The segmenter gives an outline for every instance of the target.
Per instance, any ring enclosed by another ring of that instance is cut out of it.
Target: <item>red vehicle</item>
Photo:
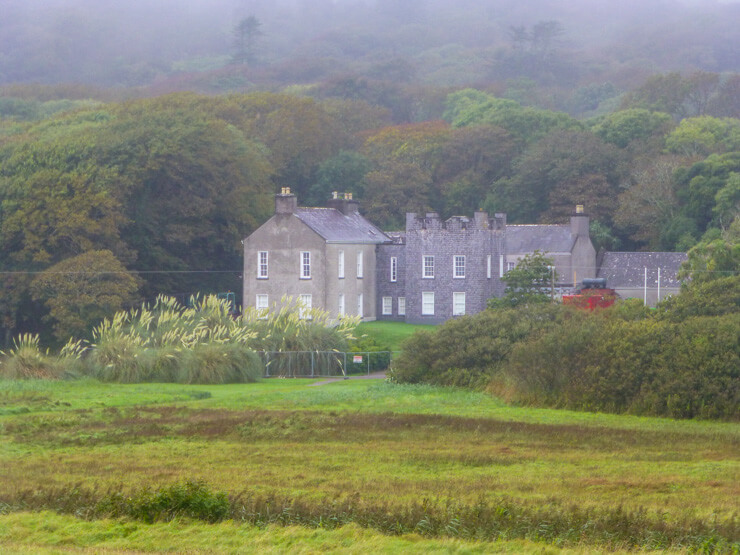
[[[583,280],[581,289],[577,290],[575,294],[571,295],[563,295],[563,304],[574,306],[581,309],[593,311],[597,308],[605,308],[613,305],[618,296],[614,289],[607,288],[607,283],[606,278],[588,278]]]

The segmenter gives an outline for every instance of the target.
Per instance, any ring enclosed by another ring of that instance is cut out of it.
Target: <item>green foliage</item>
[[[501,99],[474,89],[466,89],[448,95],[447,108],[443,117],[455,127],[460,127],[478,124],[488,124],[504,128],[515,137],[525,143],[531,143],[557,129],[580,130],[584,128],[578,121],[564,113],[525,107],[512,100]]]
[[[613,229],[609,227],[597,220],[593,219],[590,222],[589,236],[596,251],[618,251],[621,244],[621,241]]]
[[[493,390],[513,392],[512,398],[519,402],[587,410],[659,415],[675,418],[719,418],[737,420],[740,416],[740,352],[737,341],[737,330],[740,325],[740,312],[723,316],[692,318],[676,324],[649,318],[630,321],[595,315],[566,319],[558,329],[553,329],[532,341],[518,344],[513,350],[504,374],[494,381]]]
[[[109,250],[118,261],[112,264],[152,271],[142,280],[141,292],[148,299],[161,293],[235,290],[235,276],[227,272],[240,265],[239,241],[260,224],[270,211],[270,176],[273,170],[263,146],[254,140],[247,109],[238,103],[244,99],[210,99],[187,93],[87,109],[47,119],[8,139],[0,149],[0,257],[4,270],[41,271],[80,255],[88,261],[96,256],[90,252]],[[23,317],[21,308],[30,295],[27,279],[0,291],[3,318],[2,327],[12,333]],[[94,316],[74,319],[68,314],[61,317],[73,325],[66,333],[78,333]],[[34,293],[37,304],[50,298],[41,290]],[[211,274],[190,274],[182,270],[213,269]]]
[[[740,121],[732,118],[718,118],[707,116],[696,117],[683,119],[676,128],[666,138],[666,147],[671,152],[687,156],[707,156],[713,153],[720,153],[740,150]]]
[[[613,307],[594,313],[572,310],[560,305],[528,304],[513,310],[489,310],[477,315],[446,323],[435,332],[419,332],[404,343],[404,351],[395,363],[392,378],[398,382],[439,384],[478,387],[487,383],[489,390],[504,398],[518,403],[583,410],[656,415],[677,418],[704,418],[734,420],[740,418],[740,347],[736,333],[740,326],[740,278],[733,276],[704,283],[694,283],[682,293],[661,303],[656,312],[650,311],[638,301],[617,302]]]
[[[681,204],[681,214],[693,220],[698,230],[702,233],[712,226],[718,227],[720,217],[725,227],[728,223],[727,218],[738,208],[732,204],[735,199],[734,187],[736,179],[735,175],[740,172],[740,150],[723,154],[713,154],[687,168],[679,168],[675,173],[676,194]],[[720,206],[716,207],[719,200]]]
[[[734,222],[726,232],[721,233],[718,238],[715,234],[708,234],[709,236],[688,251],[688,259],[683,265],[679,274],[680,278],[690,278],[693,284],[706,282],[725,277],[736,275],[740,272],[740,218],[736,218]]]
[[[118,494],[114,494],[98,502],[97,511],[112,517],[127,517],[149,523],[185,518],[201,520],[211,523],[221,521],[227,517],[230,511],[230,502],[225,492],[216,492],[211,490],[208,485],[202,482],[188,481],[153,490],[145,489],[129,497]]]
[[[629,109],[612,113],[601,120],[593,129],[594,133],[608,143],[624,148],[634,141],[644,140],[656,135],[662,136],[673,124],[669,114],[641,109]]]
[[[562,317],[563,311],[559,306],[547,304],[528,305],[525,311],[521,309],[498,310],[487,310],[475,315],[448,321],[433,331],[420,331],[404,342],[401,356],[395,360],[391,378],[398,383],[421,383],[475,387],[482,387],[502,368],[515,344],[552,326]]]
[[[506,284],[504,296],[499,298],[492,298],[488,300],[489,308],[511,308],[533,304],[550,302],[550,289],[555,279],[553,273],[554,261],[546,256],[541,252],[536,250],[534,253],[528,254],[518,261],[515,267],[505,273],[502,279]]]
[[[134,302],[139,283],[138,278],[128,272],[110,251],[89,251],[56,264],[36,277],[31,284],[31,290],[35,299],[45,302],[49,309],[49,318],[54,319],[54,333],[58,340],[65,340],[70,336],[82,336],[103,318]]]
[[[559,222],[570,214],[575,203],[584,204],[592,216],[608,224],[613,216],[616,206],[618,187],[624,175],[623,155],[617,147],[603,142],[590,131],[555,130],[527,148],[514,162],[512,175],[494,182],[484,204],[490,212],[505,211],[512,222],[530,223],[538,221]]]
[[[323,206],[331,196],[333,192],[351,192],[357,200],[362,200],[365,186],[364,180],[365,176],[371,169],[371,162],[364,156],[355,152],[342,150],[335,156],[322,163],[317,170],[317,181],[311,188],[305,202],[306,206]]]

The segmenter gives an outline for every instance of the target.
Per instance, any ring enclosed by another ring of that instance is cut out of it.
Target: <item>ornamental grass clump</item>
[[[126,382],[235,383],[256,381],[263,373],[258,357],[248,344],[256,335],[230,314],[227,302],[212,296],[191,298],[191,306],[185,307],[172,298],[159,296],[154,306],[143,305],[140,309],[119,312],[110,320],[106,319],[93,330],[94,343],[88,360],[91,374],[104,381]]]
[[[228,301],[213,296],[193,297],[187,307],[168,297],[160,296],[153,306],[145,305],[138,309],[116,313],[113,318],[105,320],[93,330],[94,342],[86,359],[89,373],[104,381],[127,382],[165,382],[221,384],[254,382],[264,374],[264,365],[257,351],[328,351],[345,350],[358,319],[348,318],[335,324],[323,310],[306,308],[288,298],[283,299],[283,307],[270,313],[248,308],[243,315],[233,316]]]
[[[61,379],[68,373],[65,368],[64,360],[67,356],[54,357],[47,352],[42,352],[39,345],[39,335],[23,334],[13,340],[13,346],[8,353],[0,351],[0,377],[8,379]]]
[[[307,308],[298,300],[284,296],[280,301],[281,307],[272,311],[258,310],[252,307],[245,308],[241,318],[242,324],[255,332],[255,336],[249,344],[258,351],[346,351],[350,340],[354,339],[353,332],[359,322],[359,318],[346,316],[337,321],[332,321],[328,312],[315,308]]]

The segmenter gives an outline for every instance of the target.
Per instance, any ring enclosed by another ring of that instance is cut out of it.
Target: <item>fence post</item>
[[[314,375],[314,353],[315,352],[311,351],[311,376],[313,379]]]

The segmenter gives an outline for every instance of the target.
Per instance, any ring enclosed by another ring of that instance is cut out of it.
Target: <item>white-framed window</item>
[[[358,294],[357,299],[357,315],[361,318],[365,317],[364,316],[364,303],[363,294]]]
[[[364,270],[363,266],[363,252],[359,252],[358,254],[357,252],[357,278],[363,278],[363,274]]]
[[[385,315],[392,315],[392,297],[388,296],[384,296],[383,298],[382,296],[382,314]]]
[[[257,279],[268,279],[268,251],[258,251],[258,270]]]
[[[422,277],[428,279],[434,278],[434,256],[428,255],[424,255],[423,260]]]
[[[489,280],[492,276],[492,256],[488,254],[487,259],[487,277]]]
[[[299,313],[299,317],[303,319],[310,319],[310,314],[312,306],[312,294],[301,294],[299,297],[300,302]]]
[[[390,262],[390,281],[392,282],[396,282],[397,280],[398,266],[398,262],[397,257],[391,257]]]
[[[465,278],[465,273],[466,257],[463,255],[455,255],[453,258],[453,278]]]
[[[422,308],[421,315],[434,315],[435,303],[434,292],[422,292]]]
[[[345,263],[344,252],[345,251],[342,250],[338,251],[338,278],[342,280],[345,276]]]
[[[300,279],[311,279],[311,253],[308,251],[301,251],[300,258]]]
[[[514,269],[516,267],[516,263],[514,262],[508,262],[507,265],[507,272]]]
[[[500,255],[500,277],[503,277],[504,275],[504,254]]]
[[[458,316],[466,314],[466,292],[453,292],[453,316]]]
[[[267,294],[256,294],[256,301],[255,308],[260,311],[269,309],[269,298]]]
[[[406,301],[405,297],[398,297],[398,315],[401,316],[405,316],[406,312]]]
[[[345,296],[343,293],[338,295],[338,313],[340,317],[344,316],[345,314]]]

